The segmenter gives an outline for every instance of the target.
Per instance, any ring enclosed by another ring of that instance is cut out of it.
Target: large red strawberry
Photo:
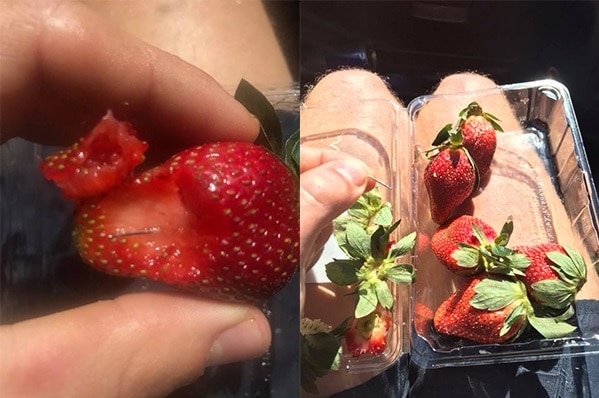
[[[176,155],[163,164],[126,180],[121,184],[101,195],[83,199],[78,204],[75,215],[74,240],[83,260],[95,268],[118,276],[143,277],[165,282],[176,287],[214,298],[238,300],[254,300],[270,297],[288,281],[295,271],[299,256],[298,232],[299,224],[296,181],[289,168],[275,156],[258,146],[246,143],[228,143],[222,142],[191,148]]]
[[[355,357],[368,353],[375,355],[381,354],[385,349],[387,345],[386,338],[392,323],[392,317],[390,311],[379,305],[374,311],[364,317],[351,319],[348,324],[348,328],[345,335],[346,344],[350,353]]]
[[[513,228],[513,222],[509,219],[503,226],[498,236],[492,227],[479,218],[469,215],[461,215],[448,221],[437,229],[431,238],[431,248],[441,263],[454,273],[467,275],[483,272],[506,274],[510,275],[517,274],[522,274],[522,270],[528,266],[529,260],[515,251],[507,247]]]
[[[477,102],[473,102],[460,112],[459,117],[460,118],[459,127],[462,133],[464,147],[467,148],[478,168],[481,179],[489,172],[492,160],[496,149],[497,144],[496,131],[503,131],[498,122],[496,117],[484,111]]]
[[[65,198],[70,199],[76,199],[98,195],[123,182],[131,173],[134,168],[144,160],[143,155],[149,145],[137,139],[135,131],[129,123],[117,121],[109,111],[93,129],[89,134],[71,146],[46,158],[40,165],[45,177],[54,182],[62,191]]]
[[[475,166],[467,152],[459,145],[455,147],[450,147],[442,150],[432,158],[426,167],[424,173],[424,183],[429,197],[431,216],[432,220],[439,224],[443,223],[451,217],[456,208],[468,199],[478,184],[478,174]]]
[[[532,299],[545,306],[557,309],[563,309],[569,306],[574,300],[577,293],[586,281],[586,265],[581,255],[573,249],[554,243],[515,247],[517,251],[531,260],[530,265],[520,278],[525,284]]]
[[[526,294],[526,289],[521,283],[508,279],[492,278],[485,275],[479,275],[471,280],[465,287],[456,291],[439,306],[435,312],[433,321],[435,329],[441,333],[471,340],[481,343],[501,343],[517,337],[523,330],[527,323],[527,317],[533,311]]]
[[[522,282],[515,278],[503,275],[480,274],[471,279],[469,283],[449,296],[435,311],[433,322],[434,328],[440,333],[466,339],[485,344],[502,343],[513,340],[522,334],[529,325],[546,338],[557,338],[567,336],[576,329],[563,320],[571,315],[571,313],[548,316],[544,314],[537,315],[527,295],[526,287]]]

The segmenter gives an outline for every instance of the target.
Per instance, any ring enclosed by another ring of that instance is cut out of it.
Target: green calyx
[[[339,369],[342,350],[341,340],[347,330],[347,319],[334,329],[320,321],[307,318],[302,318],[300,322],[300,354],[301,386],[307,392],[314,394],[318,394],[318,388],[316,384],[316,380],[332,371],[336,371]]]
[[[547,257],[554,264],[550,267],[558,274],[559,279],[551,279],[539,281],[532,284],[532,294],[542,305],[556,309],[565,309],[573,303],[576,294],[586,282],[587,274],[587,269],[585,261],[577,251],[568,246],[563,246],[566,254],[556,251],[546,253]]]
[[[489,277],[480,280],[474,287],[475,293],[470,302],[471,306],[477,309],[491,312],[500,310],[509,306],[511,310],[504,320],[499,336],[505,335],[516,323],[529,316],[533,311],[532,306],[527,296],[525,286],[520,282],[511,278]]]
[[[411,233],[394,243],[391,238],[400,225],[400,221],[391,223],[392,218],[390,205],[383,202],[377,190],[373,188],[371,192],[364,194],[348,212],[347,215],[339,217],[334,223],[334,234],[339,246],[347,255],[348,259],[336,259],[325,265],[327,277],[336,285],[354,287],[353,293],[356,297],[356,306],[354,314],[355,318],[361,318],[373,312],[379,303],[386,309],[391,309],[393,305],[393,295],[388,283],[410,284],[414,280],[415,270],[412,264],[399,261],[400,259],[410,253],[415,245],[416,233]]]
[[[485,119],[490,122],[494,129],[499,132],[503,132],[502,128],[499,124],[499,119],[490,113],[484,112],[481,106],[477,102],[473,101],[460,111],[458,115],[458,120],[456,124],[461,125],[462,122],[466,121],[469,117],[474,116],[481,116]]]
[[[507,247],[511,235],[513,231],[513,221],[509,219],[504,224],[500,233],[493,241],[489,241],[482,230],[476,224],[472,224],[473,232],[480,245],[472,245],[462,242],[458,243],[458,248],[450,255],[465,272],[472,273],[486,272],[492,274],[500,274],[513,276],[518,275],[524,275],[524,271],[530,264],[530,260],[525,256]]]
[[[482,279],[474,288],[475,294],[470,302],[471,307],[492,312],[509,306],[511,310],[504,320],[500,333],[500,337],[508,332],[514,325],[524,317],[526,318],[521,328],[511,340],[518,338],[526,328],[527,323],[545,338],[552,339],[564,337],[572,333],[576,328],[565,321],[573,315],[573,309],[569,307],[561,313],[549,312],[542,308],[535,308],[528,298],[525,284],[510,276],[501,275]]]

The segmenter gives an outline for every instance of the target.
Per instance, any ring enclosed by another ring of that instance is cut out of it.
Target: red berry
[[[428,164],[424,172],[424,183],[429,197],[430,205],[431,217],[436,223],[441,224],[450,218],[457,207],[467,200],[474,190],[477,183],[477,177],[475,169],[468,157],[462,149],[456,149],[448,148],[443,150],[432,159]]]
[[[131,140],[125,123],[118,122],[108,115],[79,146],[82,165],[97,165],[95,173],[82,174],[76,168],[61,177],[61,186],[68,197],[79,198],[90,195],[88,185],[94,186],[93,195],[79,200],[74,220],[74,241],[84,262],[97,269],[117,276],[140,277],[161,281],[178,288],[213,298],[249,301],[269,298],[285,285],[294,273],[299,261],[299,214],[297,182],[290,169],[278,158],[261,147],[247,143],[223,142],[194,147],[177,154],[163,164],[136,176],[130,175],[133,164],[137,164],[129,149],[147,146]],[[47,174],[55,175],[50,164],[45,164]]]

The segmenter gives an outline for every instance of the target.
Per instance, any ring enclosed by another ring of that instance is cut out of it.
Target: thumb
[[[352,158],[344,158],[323,163],[302,173],[300,179],[300,203],[301,209],[300,234],[300,253],[308,255],[317,248],[313,247],[317,238],[322,230],[329,227],[332,221],[347,209],[372,185],[368,177],[368,168],[363,162]]]
[[[266,351],[270,343],[270,327],[262,312],[253,306],[212,301],[178,294],[160,293],[136,293],[35,319],[0,327],[0,396],[55,397],[129,397],[164,396],[178,387],[191,382],[201,374],[206,365],[226,363],[259,356]]]

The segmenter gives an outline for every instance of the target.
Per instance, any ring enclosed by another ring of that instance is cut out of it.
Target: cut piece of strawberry
[[[131,173],[134,168],[144,160],[144,153],[148,147],[147,143],[137,139],[135,130],[129,123],[116,120],[109,110],[107,113],[88,135],[81,139],[77,143],[46,158],[41,162],[40,167],[46,179],[51,180],[60,188],[65,198],[74,200],[99,195],[122,183]]]
[[[365,317],[357,318],[352,318],[349,323],[345,338],[348,349],[352,356],[357,357],[369,353],[375,355],[381,354],[386,348],[387,344],[386,340],[389,329],[392,323],[392,319],[390,311],[384,308],[379,304],[376,309]]]

